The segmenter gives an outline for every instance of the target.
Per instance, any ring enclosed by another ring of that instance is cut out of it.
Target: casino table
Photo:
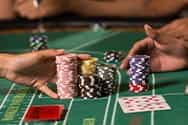
[[[173,72],[153,73],[149,76],[149,80],[150,90],[146,92],[135,94],[128,91],[128,75],[117,67],[117,75],[116,83],[118,87],[115,93],[107,97],[103,97],[98,99],[92,99],[84,100],[79,98],[60,100],[52,99],[36,90],[35,89],[15,84],[5,79],[0,79],[0,124],[5,125],[23,125],[21,124],[30,125],[188,125],[188,96],[184,94],[185,85],[188,84],[188,79],[186,76],[188,72],[187,70]],[[48,44],[49,48],[62,48],[69,52],[82,53],[88,53],[99,58],[102,62],[103,53],[106,51],[113,50],[123,51],[127,53],[134,43],[136,41],[144,37],[146,35],[142,32],[116,32],[108,30],[91,31],[62,32],[51,32],[45,33],[49,36],[49,40]],[[143,95],[163,95],[170,106],[172,110],[132,113],[126,114],[122,111],[118,102],[118,98],[126,96],[140,96]],[[31,105],[45,105],[47,104],[63,104],[67,111],[65,117],[58,121],[46,121],[24,122],[25,113]],[[0,48],[0,52],[19,53],[28,52],[30,51],[28,39],[31,35],[30,33],[20,33],[18,34],[6,34],[0,35],[0,39],[1,43]],[[52,89],[56,90],[55,84],[48,84]]]

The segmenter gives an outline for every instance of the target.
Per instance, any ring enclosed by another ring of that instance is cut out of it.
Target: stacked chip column
[[[57,80],[56,85],[57,83],[57,89],[58,95],[60,99],[68,99],[76,97],[78,94],[77,77],[78,71],[77,71],[78,66],[78,62],[77,57],[75,54],[64,54],[66,55],[58,56],[57,55],[56,60],[57,76]]]
[[[80,66],[80,75],[78,79],[78,83],[80,92],[80,97],[84,99],[95,99],[101,96],[101,89],[100,78],[97,77],[96,72],[96,64],[98,60],[99,59],[92,57],[94,58],[91,58],[87,60],[82,60]]]
[[[129,89],[131,92],[138,93],[144,91],[146,91],[148,89],[147,78],[150,72],[150,57],[146,55],[137,55],[135,56],[130,58],[129,62],[129,66],[130,66],[128,73],[129,72],[130,81],[129,85]]]

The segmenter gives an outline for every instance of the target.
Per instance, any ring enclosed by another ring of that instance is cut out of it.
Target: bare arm
[[[126,0],[106,0],[102,1],[92,0],[70,0],[73,2],[70,4],[72,7],[72,11],[79,14],[79,15],[83,15],[87,17],[98,16],[104,16],[108,17],[112,16],[117,17],[159,17],[171,15],[175,14],[177,12],[183,8],[188,2],[185,0],[173,0],[173,3],[172,0]]]

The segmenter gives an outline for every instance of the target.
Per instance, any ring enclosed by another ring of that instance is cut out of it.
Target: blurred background
[[[30,32],[45,31],[53,31],[79,29],[86,29],[98,25],[105,28],[119,29],[138,28],[136,29],[143,28],[144,24],[148,23],[155,27],[158,27],[178,18],[186,17],[188,14],[188,0],[0,0],[0,32],[21,32],[26,31]]]

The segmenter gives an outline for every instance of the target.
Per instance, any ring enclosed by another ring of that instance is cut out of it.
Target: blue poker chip
[[[150,62],[129,62],[129,66],[130,65],[134,66],[135,65],[148,66],[150,65]]]
[[[128,72],[133,73],[149,73],[150,71],[150,69],[144,69],[146,70],[142,69],[129,69]]]
[[[129,82],[134,85],[142,84],[146,84],[148,82],[146,80],[140,81],[134,81],[134,80]]]
[[[133,64],[135,65],[130,64],[130,67],[134,67],[143,68],[148,67],[150,65],[145,65]]]
[[[150,72],[150,57],[146,55],[137,55],[129,59],[129,63],[130,69],[129,68],[128,73],[130,78],[129,79],[132,84],[143,84],[144,82],[144,85],[147,81],[147,78]]]
[[[133,75],[129,78],[132,79],[142,79],[143,80],[147,78],[147,75]]]

